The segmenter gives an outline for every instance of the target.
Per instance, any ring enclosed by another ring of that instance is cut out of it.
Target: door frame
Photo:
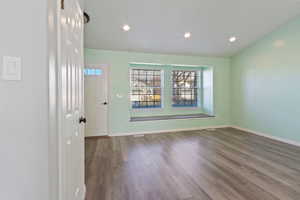
[[[60,158],[61,152],[60,147],[62,127],[60,122],[61,120],[61,104],[59,103],[60,93],[59,95],[60,87],[60,80],[59,76],[60,70],[60,35],[61,33],[60,26],[61,0],[47,0],[47,44],[48,42],[47,49],[48,81],[48,149],[48,175],[49,179],[48,186],[49,189],[48,194],[49,200],[61,200],[62,182],[61,184],[60,177],[61,172],[60,167]],[[84,196],[83,200],[85,199],[86,189],[84,187]]]
[[[108,103],[107,108],[107,115],[106,113],[107,121],[107,135],[105,136],[109,136],[110,134],[110,113],[111,97],[111,92],[110,88],[111,84],[111,80],[110,76],[111,72],[110,65],[108,64],[94,64],[86,63],[88,64],[84,64],[84,68],[89,67],[93,68],[95,66],[102,66],[106,68],[107,76],[107,99]],[[85,138],[90,138],[97,137],[99,136],[85,136]],[[84,94],[84,99],[85,97],[85,92]],[[86,103],[85,101],[84,103]],[[85,88],[85,85],[84,86]]]
[[[54,1],[48,0],[48,21],[47,25],[48,39],[48,48],[47,46],[48,54],[48,63],[49,87],[48,85],[49,91],[48,90],[49,100],[48,104],[49,114],[49,138],[48,146],[49,154],[48,152],[49,159],[48,168],[49,178],[49,200],[58,200],[59,198],[60,185],[59,180],[59,144],[58,109],[58,67],[59,55],[58,51],[59,31],[58,25],[59,13],[59,0]]]

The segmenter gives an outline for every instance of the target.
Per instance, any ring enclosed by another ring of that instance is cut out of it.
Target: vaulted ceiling
[[[89,48],[157,53],[181,54],[186,55],[230,56],[257,40],[299,14],[300,14],[300,0],[86,0],[86,10],[89,14],[91,18],[90,23],[86,25],[85,36],[85,46]],[[124,32],[121,27],[127,23],[131,28],[129,32]],[[236,36],[238,41],[231,43],[227,40],[232,36]],[[188,39],[184,38],[184,32],[190,32],[192,36]]]

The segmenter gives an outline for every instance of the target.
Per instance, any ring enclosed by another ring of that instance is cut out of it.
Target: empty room
[[[22,1],[12,0],[1,3],[0,72],[0,115],[1,132],[0,199],[11,200],[300,200],[300,0],[273,1],[269,0],[226,0],[151,0],[44,0]]]

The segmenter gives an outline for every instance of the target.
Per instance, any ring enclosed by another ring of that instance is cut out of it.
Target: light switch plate
[[[22,78],[21,59],[20,57],[14,57],[4,56],[3,58],[3,62],[2,79],[5,80],[16,81],[20,81]]]

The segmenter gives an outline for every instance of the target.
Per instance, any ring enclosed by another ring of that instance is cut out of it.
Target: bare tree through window
[[[197,71],[190,71],[176,70],[172,72],[173,90],[173,97],[172,99],[174,108],[175,107],[196,107],[198,104],[198,82]]]

